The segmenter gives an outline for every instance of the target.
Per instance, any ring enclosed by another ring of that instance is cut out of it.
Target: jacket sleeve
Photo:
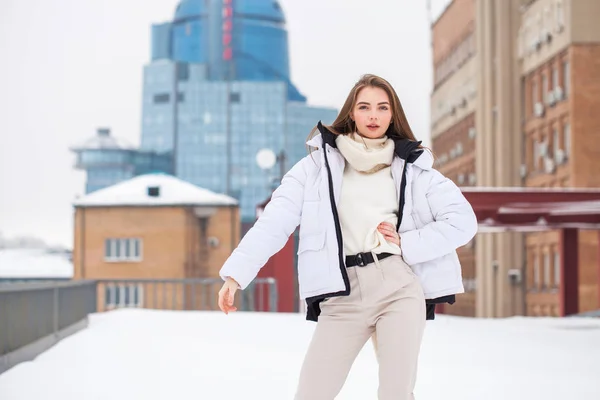
[[[245,289],[257,275],[259,271],[269,259],[273,255],[283,248],[289,237],[295,230],[300,222],[308,164],[305,158],[297,163],[283,178],[280,185],[273,193],[270,201],[254,225],[246,234],[221,268],[220,273],[221,278],[231,277],[237,281],[241,289]]]
[[[475,235],[477,231],[477,220],[473,209],[460,190],[452,181],[435,170],[422,172],[418,179],[428,179],[426,195],[428,205],[435,220],[418,229],[400,233],[402,253],[406,263],[412,265],[432,260],[441,257],[454,251],[458,248],[468,243]]]

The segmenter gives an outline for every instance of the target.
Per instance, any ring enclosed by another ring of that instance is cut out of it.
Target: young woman
[[[302,367],[295,400],[333,400],[342,388],[354,360],[370,336],[375,340],[379,370],[378,399],[413,400],[418,357],[426,318],[426,303],[452,302],[455,294],[464,292],[456,249],[470,241],[476,233],[477,223],[473,210],[456,185],[433,169],[433,156],[414,137],[396,92],[388,82],[374,75],[365,75],[356,83],[332,126],[324,126],[319,122],[306,144],[316,150],[295,165],[284,177],[261,216],[223,266],[220,273],[225,282],[219,294],[219,306],[226,313],[237,310],[233,305],[235,291],[247,287],[270,257],[281,249],[299,224],[298,270],[300,295],[307,303],[307,319],[318,322]]]

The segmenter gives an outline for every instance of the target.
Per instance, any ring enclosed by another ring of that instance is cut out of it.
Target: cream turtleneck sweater
[[[388,253],[401,254],[401,248],[393,243],[386,241],[383,235],[376,229],[380,222],[388,222],[396,226],[399,201],[397,197],[395,184],[392,177],[390,166],[394,156],[394,142],[385,136],[377,139],[366,138],[357,134],[337,135],[336,144],[346,161],[338,210],[346,255],[352,255],[362,252]]]

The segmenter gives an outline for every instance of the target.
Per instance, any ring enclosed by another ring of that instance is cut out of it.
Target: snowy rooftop
[[[221,206],[238,205],[237,200],[231,197],[213,192],[184,181],[170,175],[157,173],[142,175],[131,179],[91,193],[74,201],[74,206],[89,207],[116,206],[175,206],[179,205],[196,206]],[[153,191],[155,195],[151,195]]]
[[[110,129],[106,128],[99,128],[96,135],[77,145],[71,147],[72,150],[99,150],[97,149],[130,150],[136,148],[124,140],[115,137],[110,135]]]
[[[55,253],[45,249],[0,249],[0,279],[41,278],[73,278],[73,266],[67,254],[61,253]]]
[[[20,364],[0,375],[0,399],[20,400],[141,399],[147,400],[246,399],[275,400],[292,399],[303,358],[316,325],[299,314],[235,313],[228,315],[216,312],[159,311],[152,310],[120,310],[90,316],[90,327],[64,340],[32,361]],[[479,319],[439,316],[427,323],[421,354],[415,395],[418,400],[560,400],[600,400],[600,320],[579,318],[536,318]],[[337,400],[377,399],[377,363],[371,343],[367,343],[361,351]]]

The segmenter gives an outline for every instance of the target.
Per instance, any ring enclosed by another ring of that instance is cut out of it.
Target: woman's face
[[[392,120],[392,113],[390,100],[387,94],[383,89],[375,87],[365,87],[359,93],[354,107],[351,114],[352,119],[355,121],[358,131],[362,136],[370,138],[379,138],[384,136]]]

